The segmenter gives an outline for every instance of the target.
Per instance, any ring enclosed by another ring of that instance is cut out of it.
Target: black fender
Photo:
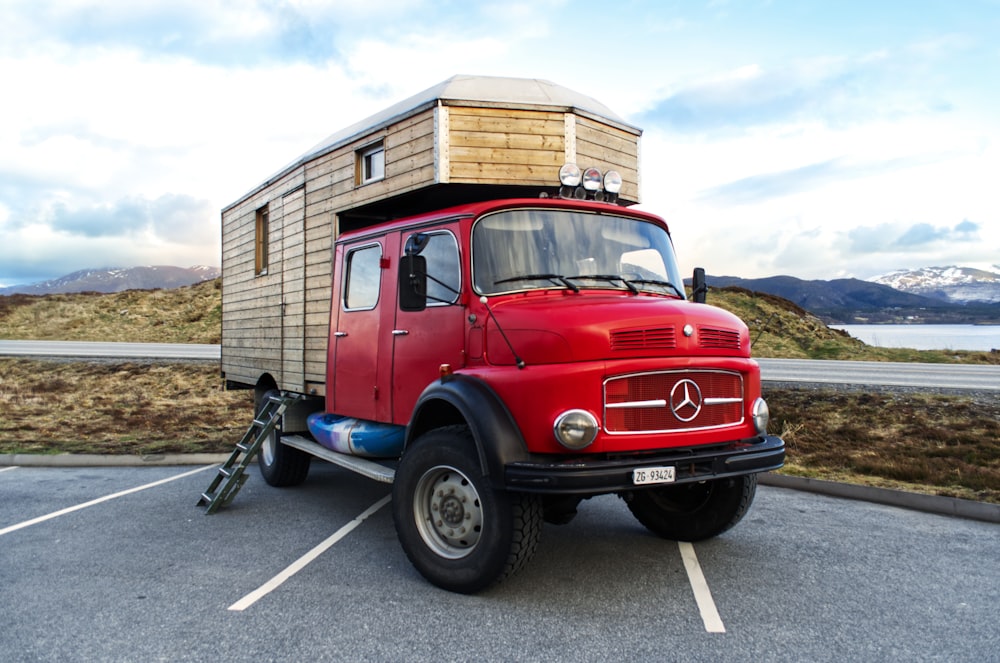
[[[526,460],[529,455],[522,435],[513,417],[501,399],[490,386],[481,379],[460,374],[455,374],[431,384],[423,391],[416,403],[405,434],[405,446],[427,431],[439,427],[456,424],[467,424],[474,439],[483,476],[489,476],[495,487],[502,488],[505,484],[504,468],[508,463]]]

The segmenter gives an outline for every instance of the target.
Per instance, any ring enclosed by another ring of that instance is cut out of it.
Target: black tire
[[[757,475],[753,474],[695,483],[633,491],[625,496],[627,506],[640,523],[659,536],[673,540],[694,542],[717,536],[734,526],[742,519],[751,506],[756,491]]]
[[[524,566],[536,549],[542,526],[542,504],[538,496],[495,489],[481,472],[474,440],[467,426],[451,426],[430,431],[419,437],[402,456],[393,484],[392,505],[394,522],[401,545],[414,567],[431,583],[446,590],[463,593],[474,593],[511,576]]]
[[[257,456],[258,465],[261,475],[269,485],[277,487],[287,487],[301,484],[307,478],[312,456],[298,449],[284,445],[280,441],[283,421],[279,420],[277,426],[263,441]],[[270,395],[279,395],[278,390],[271,390],[263,394],[256,406],[256,412],[260,412]]]

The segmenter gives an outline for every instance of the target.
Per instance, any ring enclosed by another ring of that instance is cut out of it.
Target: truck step
[[[394,480],[395,470],[376,461],[336,452],[320,445],[312,440],[300,435],[285,435],[280,439],[283,444],[296,448],[379,482],[391,484]]]

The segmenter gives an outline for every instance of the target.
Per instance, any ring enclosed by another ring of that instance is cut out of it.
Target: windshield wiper
[[[686,295],[675,285],[671,282],[667,281],[650,279],[632,279],[631,282],[641,284],[657,285],[667,287],[671,289],[682,299],[686,299]]]
[[[602,280],[612,282],[621,282],[630,290],[632,294],[638,294],[638,290],[631,281],[620,275],[604,274],[590,274],[586,275],[581,275],[570,277],[568,278],[577,279],[581,279]]]
[[[526,274],[503,279],[495,281],[493,285],[523,280],[546,280],[558,282],[574,292],[579,292],[579,287],[568,279],[576,277],[567,277],[557,274]]]

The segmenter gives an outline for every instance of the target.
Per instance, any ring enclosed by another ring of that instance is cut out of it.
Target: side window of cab
[[[455,304],[458,300],[460,291],[460,267],[457,240],[451,232],[442,230],[426,233],[426,245],[421,254],[426,260],[427,284],[427,306],[439,306]]]
[[[350,250],[346,258],[346,275],[343,299],[344,310],[372,310],[378,302],[380,287],[380,261],[382,254],[382,247],[378,244],[372,244]]]

